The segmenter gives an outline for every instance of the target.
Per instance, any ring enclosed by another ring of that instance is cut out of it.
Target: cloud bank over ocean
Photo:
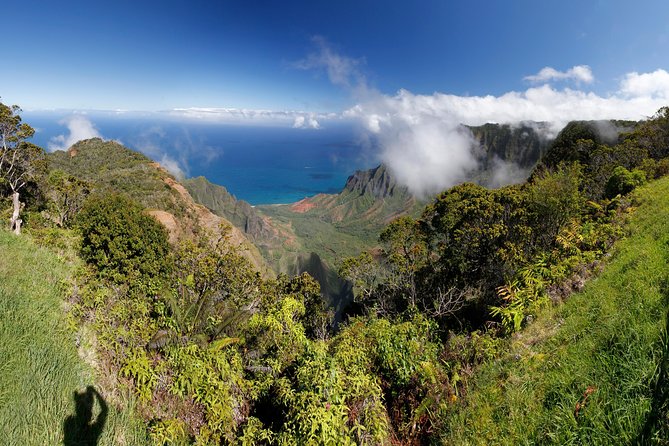
[[[315,51],[293,65],[300,69],[324,70],[333,84],[342,87],[351,95],[356,104],[338,116],[358,121],[364,130],[378,142],[381,160],[387,164],[401,182],[419,196],[437,192],[464,180],[477,166],[473,136],[461,125],[481,125],[487,123],[515,124],[524,121],[541,121],[549,123],[547,136],[553,136],[570,120],[622,119],[639,120],[651,116],[669,101],[669,73],[662,69],[647,73],[630,72],[623,76],[617,90],[606,95],[600,95],[582,88],[595,82],[595,77],[589,65],[577,65],[563,71],[550,67],[544,67],[537,73],[523,77],[532,86],[523,91],[511,91],[500,95],[462,96],[437,92],[430,94],[416,94],[403,88],[393,95],[384,94],[370,87],[360,68],[364,60],[350,58],[335,52],[322,37],[315,37]],[[502,172],[500,178],[508,176]]]

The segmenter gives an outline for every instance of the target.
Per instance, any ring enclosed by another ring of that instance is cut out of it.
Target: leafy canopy
[[[118,280],[133,278],[163,277],[169,269],[169,248],[167,232],[160,223],[150,216],[145,214],[141,206],[127,197],[120,195],[113,194],[104,196],[94,196],[87,201],[78,216],[77,223],[82,235],[81,255],[87,263],[95,265],[100,272]]]

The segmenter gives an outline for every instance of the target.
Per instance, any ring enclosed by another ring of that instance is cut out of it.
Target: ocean
[[[117,140],[128,147],[141,152],[175,171],[180,170],[185,177],[205,176],[212,182],[226,187],[233,195],[254,205],[263,204],[291,203],[319,193],[336,193],[342,189],[348,176],[356,170],[373,167],[379,163],[372,150],[362,143],[355,126],[350,123],[333,123],[322,129],[296,129],[288,127],[264,127],[244,125],[230,125],[192,120],[147,116],[133,116],[90,113],[79,117],[81,122],[75,125],[74,132],[85,131],[86,122],[91,123],[103,138]],[[65,140],[70,133],[65,122],[71,114],[55,112],[23,112],[23,120],[38,130],[32,142],[46,149],[61,134]]]

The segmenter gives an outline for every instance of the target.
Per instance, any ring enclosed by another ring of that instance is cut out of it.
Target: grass
[[[86,433],[80,422],[97,421],[101,406],[98,399],[92,408],[93,412],[89,418],[84,412],[75,417],[76,408],[84,409],[88,404],[85,397],[79,397],[79,404],[75,404],[75,392],[86,395],[85,388],[96,385],[92,371],[78,356],[73,333],[67,327],[63,307],[63,285],[73,267],[48,250],[38,247],[26,236],[17,237],[0,229],[0,443],[7,445],[51,445],[62,444],[135,445],[144,443],[145,434],[128,411],[119,411],[109,404],[108,414],[98,443],[85,442]]]
[[[502,359],[486,365],[478,373],[461,406],[450,420],[444,443],[457,445],[530,444],[590,445],[642,444],[669,444],[669,405],[668,380],[669,345],[667,334],[669,299],[669,179],[665,178],[638,190],[635,196],[639,206],[630,222],[630,236],[619,243],[604,272],[562,305],[549,309],[530,326],[512,339],[509,353]]]

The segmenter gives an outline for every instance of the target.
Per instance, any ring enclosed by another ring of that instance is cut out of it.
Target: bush
[[[77,225],[82,235],[81,255],[86,262],[96,267],[99,273],[120,282],[132,278],[162,278],[169,270],[169,248],[167,232],[155,219],[143,213],[142,207],[128,197],[113,195],[91,197],[85,204],[77,219]]]
[[[613,172],[613,174],[608,181],[606,185],[606,198],[613,198],[618,195],[624,195],[630,192],[635,188],[645,183],[646,181],[646,176],[644,172],[638,169],[636,169],[630,172],[625,168],[619,165]]]

